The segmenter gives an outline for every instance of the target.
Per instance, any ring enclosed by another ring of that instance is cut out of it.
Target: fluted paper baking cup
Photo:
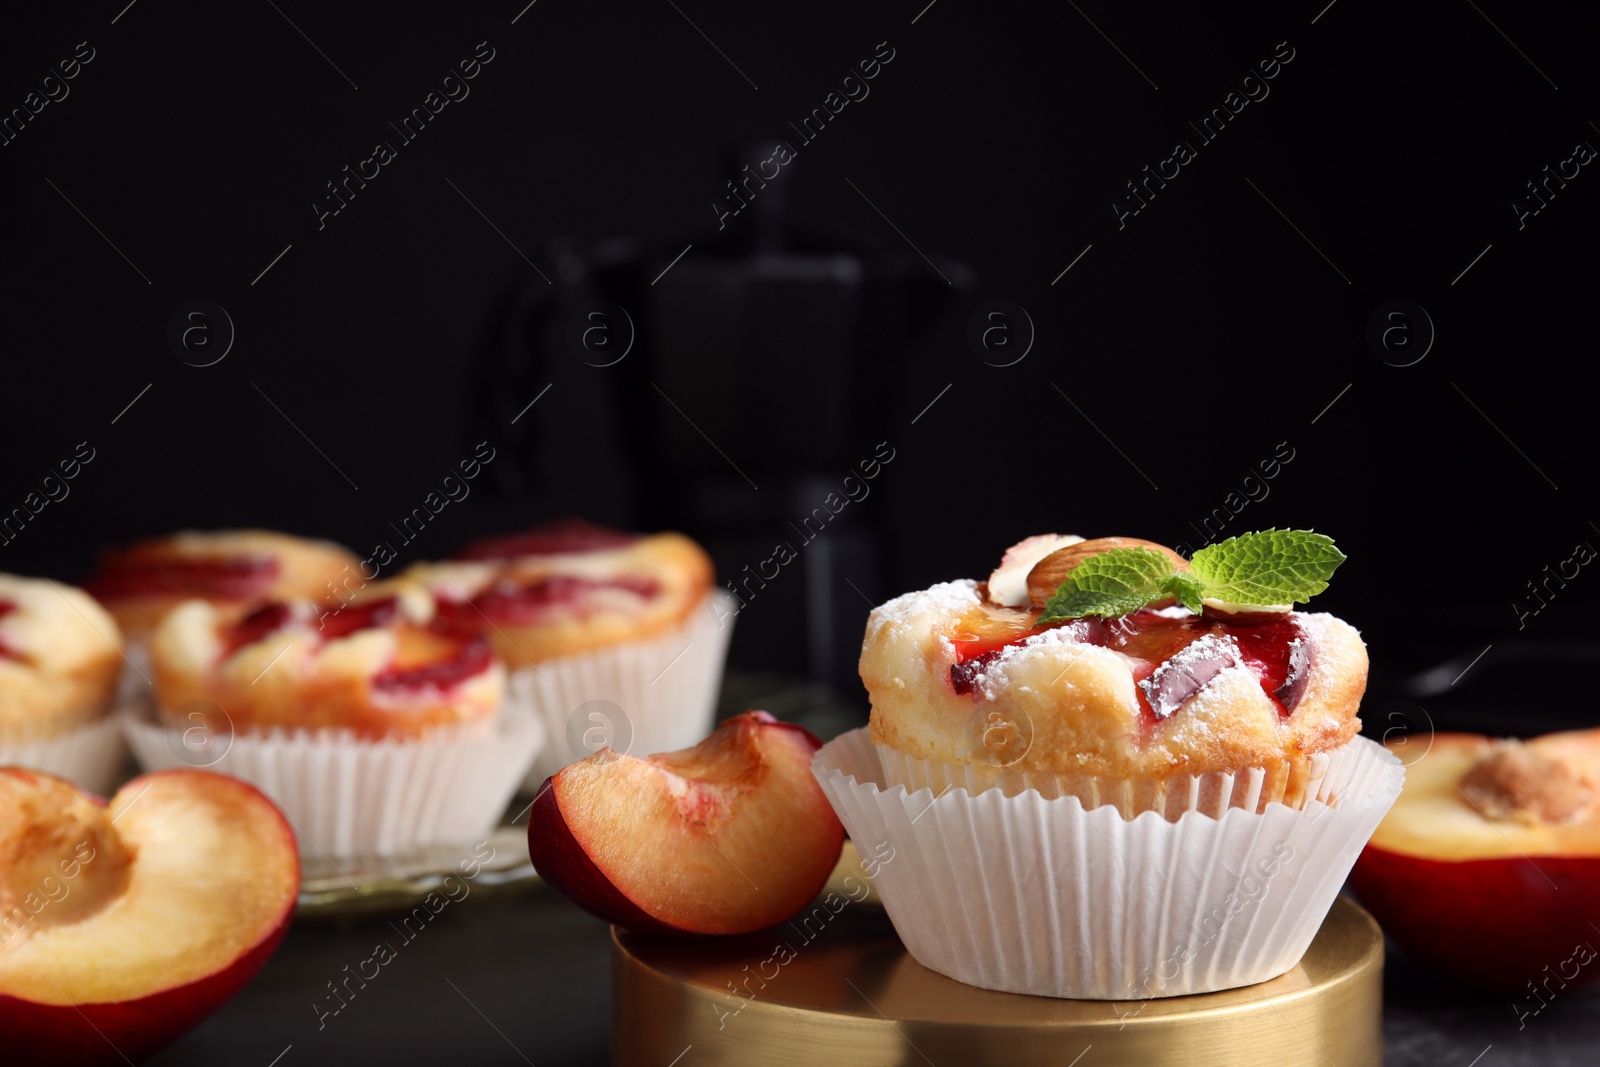
[[[46,772],[65,778],[96,794],[108,797],[119,782],[127,751],[121,731],[115,718],[103,717],[50,737],[30,737],[19,731],[0,731],[0,765],[13,765]]]
[[[712,590],[684,624],[649,640],[627,642],[584,654],[544,661],[512,670],[508,679],[507,707],[526,708],[539,717],[547,729],[548,742],[522,785],[530,793],[566,764],[590,755],[604,745],[639,756],[692,746],[711,732],[737,601],[723,590]]]
[[[142,639],[128,638],[123,651],[123,667],[119,676],[116,703],[118,707],[153,699],[153,689],[152,680],[154,672],[150,657],[148,644]]]
[[[483,837],[500,819],[546,735],[542,722],[524,710],[504,709],[491,727],[442,728],[416,740],[360,740],[348,731],[304,730],[238,735],[217,743],[220,755],[207,755],[203,768],[254,784],[280,807],[303,843],[332,856],[391,856],[425,845],[454,844]],[[147,709],[129,708],[119,718],[137,760],[148,771],[197,766],[200,762],[185,747],[184,730],[154,722]]]
[[[996,787],[974,794],[960,785],[943,792],[892,785],[865,728],[838,737],[816,753],[811,767],[858,848],[890,856],[879,864],[874,886],[909,953],[923,965],[968,984],[1003,991],[1077,999],[1136,1000],[1215,991],[1262,982],[1286,972],[1300,960],[1365,842],[1399,793],[1404,774],[1398,759],[1375,743],[1358,737],[1330,757],[1318,791],[1332,802],[1312,799],[1301,810],[1271,802],[1261,811],[1225,806],[1215,815],[1193,809],[1170,821],[1154,810],[1126,818],[1113,803],[1088,810],[1076,795],[1044,797],[1036,789],[1010,795]]]
[[[1188,810],[1218,816],[1231,807],[1261,813],[1272,802],[1301,810],[1314,801],[1335,802],[1350,768],[1346,766],[1360,750],[1348,747],[1263,767],[1198,775],[1175,775],[1165,779],[1119,778],[1089,775],[1053,775],[985,764],[952,764],[915,758],[891,746],[876,744],[886,786],[903,786],[912,792],[930,788],[936,795],[958,787],[973,795],[994,787],[1011,796],[1033,790],[1046,800],[1074,795],[1088,811],[1109,804],[1127,819],[1150,810],[1173,822]]]

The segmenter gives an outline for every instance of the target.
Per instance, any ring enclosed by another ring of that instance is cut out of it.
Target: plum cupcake
[[[1304,953],[1365,841],[1397,795],[1404,772],[1383,748],[1357,736],[1368,661],[1358,633],[1336,617],[1292,610],[1322,589],[1343,557],[1326,537],[1305,531],[1270,530],[1229,539],[1184,559],[1163,546],[1130,538],[1036,537],[1011,548],[986,582],[954,581],[897,598],[871,613],[860,668],[872,705],[870,725],[826,745],[812,766],[855,840],[890,843],[896,858],[878,875],[878,890],[907,948],[922,964],[971,984],[1007,991],[1089,999],[1139,999],[1210,991],[1261,982],[1291,969]]]
[[[126,753],[116,722],[109,718],[123,665],[123,639],[116,621],[83,590],[51,581],[0,574],[0,765],[15,764],[65,777],[92,791],[105,794],[114,786]]]
[[[128,712],[124,721],[136,756],[151,771],[180,765],[203,766],[249,781],[273,798],[306,841],[333,855],[390,855],[428,844],[460,843],[490,830],[515,791],[545,734],[540,723],[529,713],[504,713],[505,673],[481,630],[440,617],[435,602],[418,589],[332,610],[307,600],[267,601],[241,617],[204,600],[187,601],[168,614],[152,636],[150,650],[156,697],[155,717]]]
[[[359,560],[340,545],[264,530],[184,531],[104,552],[97,570],[85,581],[85,588],[109,610],[129,638],[145,641],[169,612],[180,604],[197,599],[210,602],[219,613],[241,615],[262,600],[319,599]]]
[[[148,640],[158,625],[178,605],[196,599],[208,601],[221,615],[240,616],[267,599],[322,599],[357,561],[355,555],[337,544],[263,530],[183,531],[103,552],[96,570],[85,582],[85,588],[115,617],[127,641],[128,668],[123,672],[121,701],[149,701]]]
[[[636,535],[569,519],[467,544],[454,561],[419,565],[402,574],[396,583],[421,587],[438,601],[440,615],[461,624],[484,626],[493,647],[509,668],[509,704],[535,712],[548,728],[549,741],[524,785],[531,790],[564,765],[608,745],[620,751],[659,752],[688,747],[711,731],[733,613],[713,585],[713,563],[700,545],[680,534]]]

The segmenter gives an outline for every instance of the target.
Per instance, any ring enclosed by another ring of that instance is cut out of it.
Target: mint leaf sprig
[[[1329,578],[1346,557],[1328,536],[1311,531],[1271,529],[1238,535],[1195,552],[1188,571],[1180,571],[1169,557],[1144,547],[1113,549],[1082,561],[1067,576],[1045,606],[1040,624],[1090,616],[1113,617],[1129,614],[1170,596],[1189,610],[1199,614],[1206,598],[1265,609],[1303,602],[1326,589]]]
[[[1084,559],[1066,577],[1048,602],[1040,623],[1091,615],[1118,616],[1134,612],[1154,601],[1173,594],[1165,591],[1177,569],[1174,562],[1164,554],[1142,547],[1113,549]]]

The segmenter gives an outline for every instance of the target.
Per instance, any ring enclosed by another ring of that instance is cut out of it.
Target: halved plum
[[[1600,729],[1548,735],[1522,745],[1499,743],[1481,735],[1440,733],[1427,745],[1412,737],[1389,747],[1407,766],[1402,794],[1377,828],[1351,873],[1351,887],[1386,930],[1406,951],[1479,985],[1526,995],[1531,984],[1547,989],[1600,982],[1600,962],[1592,962],[1599,946],[1600,848]],[[1588,945],[1588,962],[1574,953]]]
[[[0,1043],[7,1063],[120,1064],[160,1048],[204,1019],[243,988],[271,956],[288,928],[299,890],[299,859],[293,831],[272,802],[250,785],[221,775],[187,769],[156,773],[130,781],[108,804],[51,775],[0,767]]]

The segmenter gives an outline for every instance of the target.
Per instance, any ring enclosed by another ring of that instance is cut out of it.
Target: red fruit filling
[[[399,616],[399,599],[394,597],[388,597],[357,605],[344,605],[336,611],[323,614],[318,619],[319,629],[325,641],[344,637],[361,630],[384,626]]]
[[[644,599],[652,598],[660,592],[660,585],[652,579],[632,577],[599,580],[567,575],[553,575],[525,585],[507,577],[494,582],[470,601],[441,601],[438,606],[442,618],[473,624],[486,618],[493,622],[517,624],[537,624],[554,612],[565,609],[583,608],[595,592],[602,590],[623,590]]]
[[[263,594],[270,588],[280,572],[279,560],[271,554],[252,554],[191,558],[151,559],[125,554],[107,558],[100,571],[84,585],[93,595],[102,600],[142,596],[191,596],[230,600],[245,599]]]
[[[445,689],[488,669],[493,661],[489,644],[476,627],[466,628],[458,620],[441,618],[425,628],[410,627],[402,635],[402,646],[409,650],[406,664],[392,664],[374,676],[372,685],[379,691],[390,692],[428,688]],[[400,619],[399,598],[389,597],[325,613],[317,619],[320,640],[324,642],[347,637],[362,630],[387,627]],[[277,602],[262,605],[223,632],[224,658],[293,622],[294,614],[289,605]]]
[[[458,642],[455,654],[448,659],[407,667],[391,666],[373,677],[374,689],[385,692],[408,691],[423,689],[447,689],[488,669],[493,661],[489,644],[483,636],[478,635]]]
[[[987,672],[988,668],[1000,654],[1005,645],[974,654],[971,658],[958,660],[950,669],[951,686],[958,695],[969,695],[975,687],[978,678]],[[960,651],[962,643],[958,642],[957,647]]]
[[[0,658],[20,660],[19,654],[5,642],[3,638],[0,638]],[[16,604],[9,601],[0,600],[0,619],[10,614],[16,610]]]
[[[1232,624],[1192,615],[1169,616],[1152,609],[1147,609],[1116,619],[1084,618],[1061,624],[1079,642],[1112,649],[1133,659],[1132,667],[1141,705],[1155,720],[1164,719],[1226,668],[1242,664],[1256,675],[1264,691],[1285,718],[1292,713],[1304,693],[1311,657],[1311,646],[1298,621],[1291,614],[1256,625]],[[971,639],[954,641],[958,659],[950,671],[952,689],[959,694],[972,693],[977,681],[1005,648],[1019,644],[1043,630],[1037,627],[1018,637],[992,638],[962,635]]]
[[[577,518],[567,518],[538,525],[519,533],[473,540],[457,552],[454,558],[461,560],[490,560],[558,554],[583,553],[628,546],[638,541],[640,536],[592,524]]]
[[[222,658],[228,658],[240,649],[256,642],[287,625],[294,616],[288,605],[280,602],[271,602],[257,608],[223,631],[222,635],[223,653]]]

